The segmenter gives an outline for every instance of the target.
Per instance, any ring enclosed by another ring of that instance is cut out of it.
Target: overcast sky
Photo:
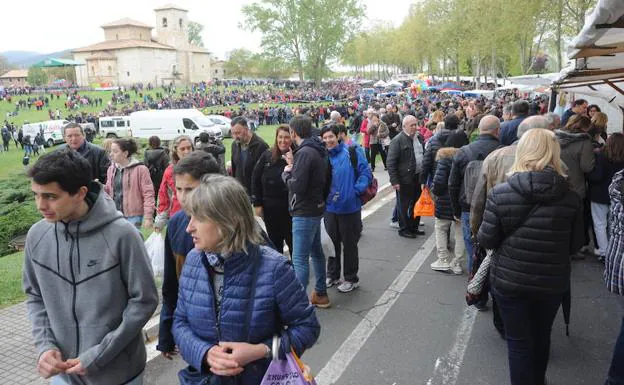
[[[90,45],[105,40],[100,25],[126,17],[130,18],[155,26],[155,18],[153,9],[170,2],[163,0],[108,0],[95,2],[88,0],[14,0],[1,2],[0,9],[2,17],[0,47],[0,52],[10,50],[31,51],[47,53]],[[222,60],[231,49],[243,47],[258,51],[261,37],[238,28],[238,24],[243,21],[241,9],[244,4],[252,3],[252,0],[177,0],[170,3],[189,9],[189,19],[204,24],[203,39],[205,47]],[[362,0],[367,9],[366,14],[369,20],[385,20],[395,25],[399,25],[407,13],[412,0]]]

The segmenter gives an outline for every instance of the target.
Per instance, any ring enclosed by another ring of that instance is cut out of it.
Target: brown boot
[[[313,289],[310,299],[311,304],[316,307],[325,309],[330,307],[331,303],[327,294],[323,295],[321,295],[317,294]]]

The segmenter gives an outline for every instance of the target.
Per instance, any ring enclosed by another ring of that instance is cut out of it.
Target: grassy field
[[[11,102],[4,100],[0,100],[0,123],[4,122],[5,119],[20,126],[26,122],[32,123],[42,121],[49,120],[48,109],[51,109],[54,113],[58,107],[63,119],[70,114],[76,115],[82,112],[93,113],[99,113],[105,107],[84,106],[74,110],[68,111],[65,107],[66,95],[62,92],[59,98],[51,98],[49,105],[42,110],[38,111],[33,107],[19,110],[16,116],[11,116],[7,117],[7,113],[11,113],[15,112],[15,103],[20,100],[28,98],[30,96],[13,96]],[[102,98],[104,106],[111,100],[113,91],[86,91],[79,94],[93,98]],[[231,107],[221,106],[207,107],[203,109],[204,114],[218,113],[230,109],[238,110],[240,106],[236,105]],[[133,90],[127,92],[130,96],[130,105],[137,101],[142,102],[142,98],[135,94]],[[156,92],[165,92],[162,88],[150,90],[142,93],[155,97]],[[258,103],[245,104],[246,109],[257,109],[259,105]],[[272,103],[264,103],[263,106],[280,106],[280,104]],[[178,89],[176,94],[178,98],[184,89]],[[329,105],[328,101],[321,103],[313,103],[316,105]],[[301,105],[297,103],[287,103],[292,107]],[[120,107],[128,104],[119,104],[116,106]],[[30,97],[36,96],[32,94]]]
[[[22,275],[23,251],[0,258],[0,308],[1,308],[23,301],[25,297],[22,291]]]

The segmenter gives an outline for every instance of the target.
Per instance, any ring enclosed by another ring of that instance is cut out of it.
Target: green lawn
[[[0,309],[25,300],[25,296],[22,291],[22,277],[23,251],[3,257],[0,257]]]

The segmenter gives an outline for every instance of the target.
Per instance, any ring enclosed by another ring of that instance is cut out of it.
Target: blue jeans
[[[513,297],[501,295],[494,290],[492,294],[498,306],[503,320],[508,348],[508,357],[510,373],[511,385],[544,384],[549,357],[551,329],[564,295],[551,296],[547,295],[540,296],[538,300],[521,297]]]
[[[461,212],[461,222],[463,235],[467,257],[467,268],[469,275],[472,270],[473,243],[472,239],[470,223],[470,212]]]
[[[125,218],[132,224],[139,229],[140,229],[143,221],[143,216],[131,216]]]
[[[615,344],[613,355],[609,370],[607,379],[604,385],[624,385],[624,318],[623,318],[620,332]]]
[[[305,288],[307,288],[309,277],[309,260],[311,258],[316,280],[315,285],[315,290],[317,294],[326,295],[327,290],[326,285],[326,272],[325,257],[322,250],[320,228],[321,221],[322,217],[300,217],[294,216],[292,220],[293,244],[292,259],[296,276]]]
[[[69,383],[64,380],[64,379],[57,375],[51,378],[51,385],[69,385]],[[141,373],[141,374],[125,384],[123,385],[143,385],[143,373]]]

